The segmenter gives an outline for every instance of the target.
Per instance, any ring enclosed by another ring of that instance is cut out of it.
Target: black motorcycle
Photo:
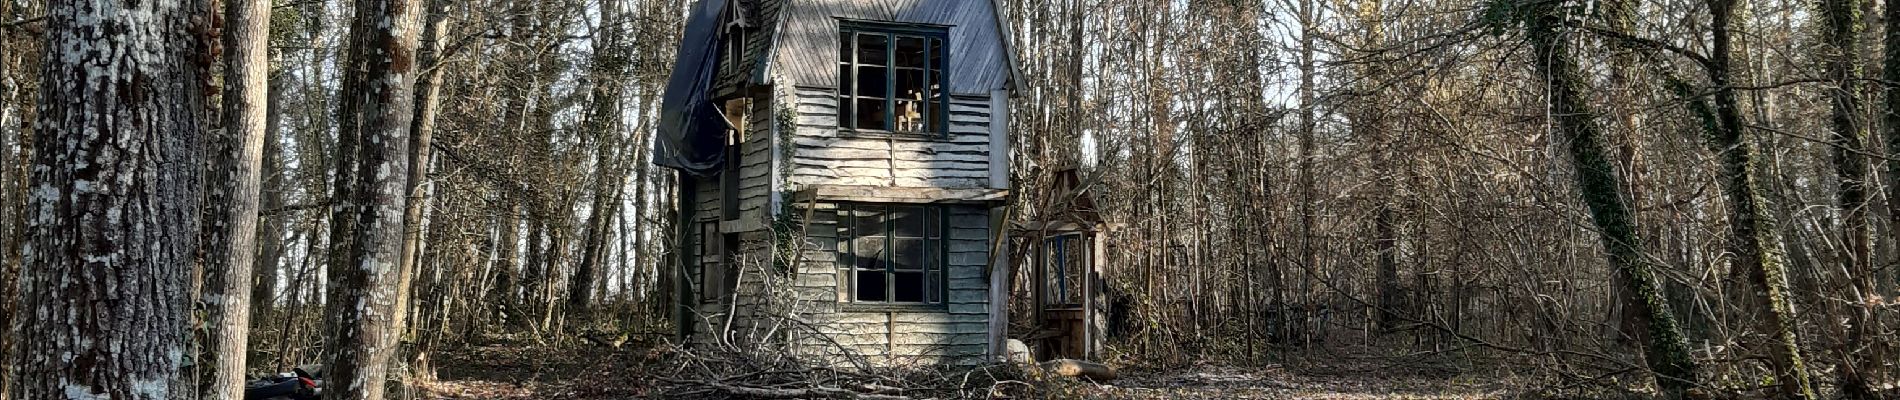
[[[244,400],[320,400],[322,393],[321,369],[310,366],[293,368],[292,373],[273,376],[254,380],[246,384],[244,395]]]

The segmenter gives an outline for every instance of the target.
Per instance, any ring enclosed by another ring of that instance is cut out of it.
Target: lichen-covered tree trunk
[[[1774,215],[1768,210],[1763,188],[1758,176],[1758,151],[1754,142],[1747,139],[1735,89],[1731,87],[1733,50],[1730,28],[1736,4],[1733,0],[1710,0],[1712,48],[1708,67],[1711,85],[1715,88],[1713,111],[1696,100],[1690,104],[1703,119],[1703,126],[1710,134],[1711,146],[1719,155],[1730,213],[1731,247],[1735,255],[1735,268],[1741,269],[1756,288],[1761,307],[1767,314],[1761,325],[1773,342],[1768,345],[1782,396],[1793,398],[1814,398],[1809,376],[1803,363],[1794,329],[1795,313],[1790,299],[1780,238]]]
[[[1842,286],[1842,298],[1859,299],[1872,292],[1873,270],[1872,236],[1869,230],[1867,180],[1869,161],[1863,154],[1866,131],[1862,118],[1859,85],[1859,68],[1861,21],[1860,0],[1823,0],[1818,3],[1822,28],[1824,74],[1832,85],[1826,92],[1832,109],[1829,122],[1831,151],[1839,183],[1837,194],[1843,239],[1848,285]],[[1830,335],[1839,358],[1837,367],[1844,397],[1858,399],[1877,398],[1862,368],[1878,367],[1879,363],[1860,361],[1874,354],[1860,354],[1870,349],[1865,342],[1871,328],[1871,309],[1860,306],[1859,301],[1852,301],[1844,307],[1823,307],[1841,309],[1847,320],[1846,326],[1833,326],[1844,334]]]
[[[333,199],[351,205],[332,217],[353,228],[341,240],[349,243],[343,257],[332,258],[329,296],[324,325],[326,339],[326,400],[382,400],[388,364],[398,339],[396,310],[403,235],[402,217],[407,200],[409,130],[413,115],[414,66],[422,11],[418,0],[373,0],[358,2],[350,34],[350,56],[344,84],[358,89],[341,99],[340,114],[345,117],[338,135],[354,137],[355,145],[355,163],[338,163],[337,176],[350,175],[349,186],[341,189],[345,196]]]
[[[14,399],[164,399],[174,390],[186,345],[188,286],[198,238],[202,168],[190,168],[203,160],[203,81],[206,62],[190,57],[200,51],[207,37],[192,34],[210,29],[195,1],[52,1],[45,20],[45,62],[42,70],[28,226],[22,289],[24,311],[16,323],[19,355],[6,362],[19,370]]]
[[[211,150],[212,163],[207,173],[209,190],[206,216],[202,302],[207,312],[205,342],[200,344],[199,393],[204,398],[226,399],[242,397],[251,317],[252,272],[260,201],[259,194],[262,154],[266,135],[269,67],[267,43],[269,30],[270,2],[262,0],[225,0],[226,31],[223,36],[226,55],[222,115],[225,121],[221,131],[213,135]]]
[[[1558,130],[1568,142],[1567,151],[1575,165],[1577,183],[1608,255],[1610,265],[1622,272],[1631,294],[1641,300],[1643,316],[1650,330],[1644,356],[1658,383],[1668,397],[1675,398],[1696,384],[1697,366],[1690,357],[1685,339],[1663,296],[1649,260],[1642,252],[1643,243],[1622,191],[1623,187],[1606,150],[1598,121],[1586,95],[1585,82],[1561,30],[1557,3],[1539,6],[1527,27],[1527,35],[1532,41],[1534,62],[1538,72],[1548,80],[1550,114]]]

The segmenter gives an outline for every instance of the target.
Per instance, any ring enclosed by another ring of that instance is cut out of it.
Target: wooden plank
[[[812,200],[827,201],[928,204],[933,203],[993,203],[1008,200],[1008,190],[992,189],[957,189],[922,187],[893,187],[842,185],[809,185],[794,194],[793,199],[800,202]]]

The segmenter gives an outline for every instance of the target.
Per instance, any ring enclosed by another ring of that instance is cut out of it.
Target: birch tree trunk
[[[358,2],[350,36],[351,52],[344,85],[358,87],[340,100],[344,124],[339,132],[344,142],[355,141],[355,163],[338,163],[337,176],[351,175],[343,196],[333,200],[350,204],[339,209],[332,226],[354,226],[342,239],[351,243],[342,257],[332,259],[329,296],[324,325],[327,337],[325,398],[332,400],[382,400],[388,364],[398,339],[398,303],[403,231],[402,219],[407,199],[409,133],[414,104],[413,91],[415,59],[420,30],[421,0],[374,0]]]
[[[205,247],[204,292],[200,300],[207,311],[206,343],[201,343],[199,392],[204,398],[229,399],[242,398],[250,321],[252,275],[259,208],[259,185],[262,153],[266,135],[269,80],[268,42],[270,3],[264,0],[224,0],[227,32],[223,35],[225,51],[224,129],[214,134],[210,156],[213,161],[207,174],[211,185]]]
[[[204,60],[190,57],[201,50],[210,27],[193,1],[90,1],[51,2],[46,20],[45,51],[35,143],[41,144],[35,153],[22,289],[24,312],[17,325],[19,355],[7,362],[19,369],[14,396],[21,399],[163,399],[172,392],[186,348],[187,287],[198,239],[202,168],[191,168],[203,159],[202,125]]]

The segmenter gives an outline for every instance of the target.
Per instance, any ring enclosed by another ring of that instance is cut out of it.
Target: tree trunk
[[[283,108],[281,106],[284,93],[282,74],[273,74],[269,82],[269,87],[262,167],[263,175],[260,179],[260,211],[271,213],[261,217],[257,237],[260,243],[254,272],[251,299],[253,322],[268,316],[273,308],[278,289],[277,283],[286,246],[284,238],[288,211],[283,210],[289,177],[283,164],[285,160],[281,134]]]
[[[424,249],[427,228],[425,215],[432,187],[425,187],[433,153],[431,146],[437,118],[442,75],[444,69],[440,68],[442,45],[446,31],[446,0],[429,0],[428,5],[428,19],[422,35],[428,40],[418,43],[428,45],[420,52],[421,77],[415,84],[414,118],[410,122],[411,131],[406,158],[408,173],[404,180],[404,192],[408,199],[403,212],[404,237],[402,242],[396,300],[397,310],[394,328],[398,333],[407,331],[412,285]]]
[[[1826,91],[1832,111],[1830,117],[1831,151],[1840,187],[1837,192],[1846,262],[1843,278],[1850,284],[1842,286],[1842,296],[1851,300],[1847,307],[1826,307],[1843,309],[1848,326],[1833,326],[1844,334],[1830,335],[1840,359],[1837,367],[1844,397],[1855,399],[1878,399],[1862,367],[1877,367],[1880,363],[1859,361],[1873,354],[1859,354],[1866,349],[1865,339],[1872,327],[1871,311],[1857,300],[1872,292],[1873,272],[1872,237],[1868,226],[1867,177],[1870,162],[1863,154],[1866,131],[1861,120],[1861,102],[1858,82],[1860,70],[1856,57],[1860,56],[1859,36],[1861,31],[1860,0],[1824,0],[1819,3],[1822,28],[1824,74],[1833,86]]]
[[[227,32],[223,36],[226,55],[222,115],[226,122],[220,132],[214,133],[210,155],[213,161],[207,174],[210,186],[207,217],[202,302],[207,312],[205,342],[200,344],[199,385],[200,397],[226,399],[242,397],[250,326],[252,278],[260,198],[259,193],[263,147],[266,139],[269,83],[268,39],[271,3],[263,0],[224,0]]]
[[[1779,233],[1774,216],[1769,210],[1757,171],[1759,154],[1755,143],[1747,138],[1735,91],[1730,85],[1733,52],[1730,25],[1736,3],[1732,0],[1710,0],[1713,51],[1710,58],[1710,81],[1715,90],[1713,112],[1703,105],[1695,113],[1705,118],[1704,129],[1710,129],[1712,149],[1718,153],[1722,163],[1722,176],[1730,209],[1731,247],[1735,254],[1736,269],[1744,273],[1759,292],[1757,297],[1768,318],[1761,323],[1773,341],[1769,345],[1777,382],[1783,397],[1810,399],[1815,397],[1802,358],[1794,327],[1796,317],[1790,299]]]
[[[326,349],[326,400],[382,400],[387,369],[397,338],[397,314],[403,233],[402,217],[406,204],[408,172],[407,147],[413,112],[413,80],[421,10],[419,0],[368,0],[356,5],[356,17],[351,28],[349,65],[344,85],[358,87],[358,91],[342,98],[343,142],[355,141],[355,163],[338,163],[337,176],[353,176],[336,201],[348,203],[341,211],[334,226],[354,226],[342,239],[349,242],[347,252],[331,261],[330,295],[325,317]]]
[[[1575,58],[1562,38],[1567,37],[1559,29],[1558,5],[1543,5],[1538,8],[1527,28],[1538,73],[1548,79],[1550,113],[1560,133],[1569,141],[1568,152],[1576,169],[1576,179],[1609,258],[1609,265],[1624,272],[1630,292],[1642,299],[1651,341],[1645,347],[1646,358],[1659,386],[1670,399],[1680,397],[1684,391],[1695,386],[1697,366],[1690,357],[1686,342],[1663,297],[1650,263],[1643,255],[1643,243],[1622,191],[1623,187],[1606,150],[1596,116],[1590,105],[1584,82]]]
[[[35,143],[43,144],[34,155],[33,187],[21,289],[24,311],[16,326],[18,355],[7,363],[17,368],[18,385],[12,391],[18,399],[165,399],[173,390],[186,349],[188,286],[198,238],[203,169],[193,167],[203,160],[203,84],[208,62],[191,56],[205,50],[207,38],[193,34],[213,29],[199,16],[207,12],[202,3],[173,1],[99,1],[52,2],[45,20],[46,51]]]

